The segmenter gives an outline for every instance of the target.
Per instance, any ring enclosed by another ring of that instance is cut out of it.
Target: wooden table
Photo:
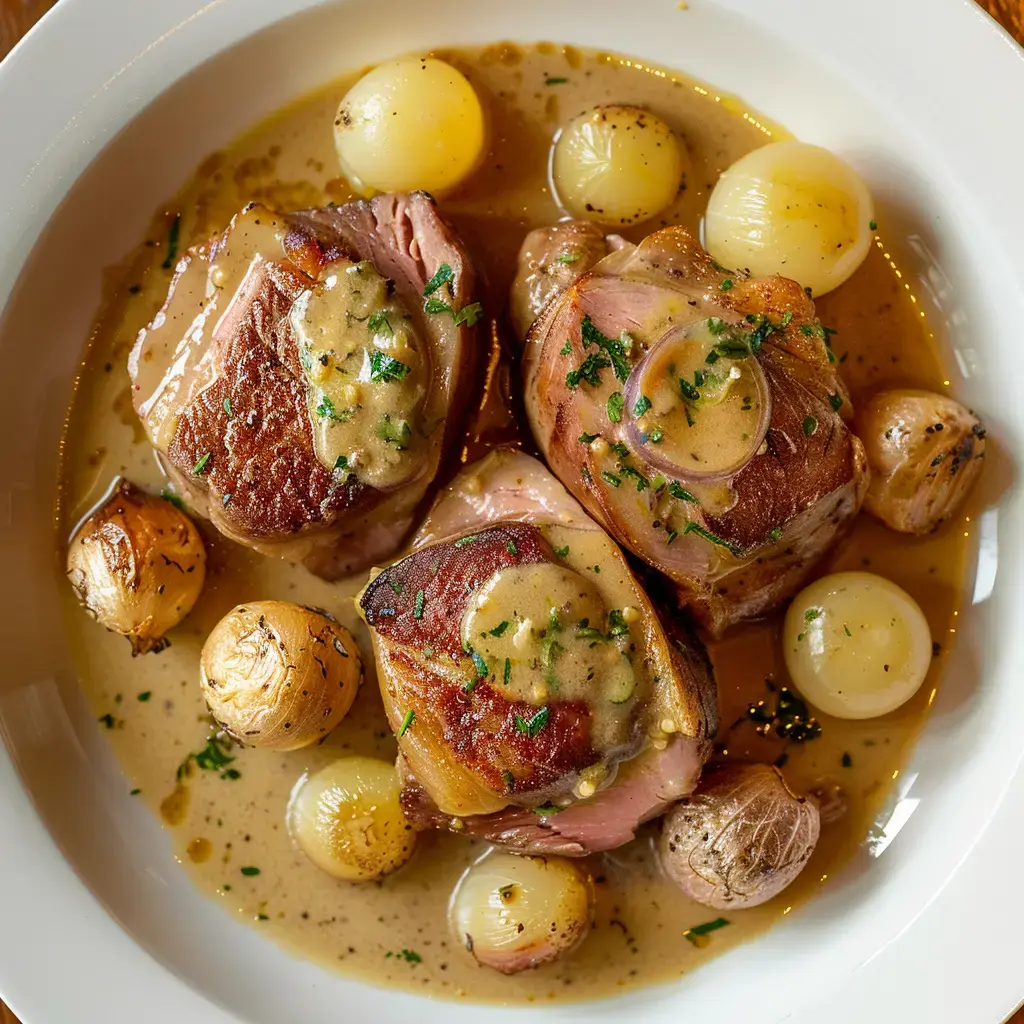
[[[17,41],[57,0],[0,0],[0,60],[4,57]],[[1005,26],[1020,42],[1024,45],[1024,0],[978,0],[978,2]],[[0,1024],[20,1024],[11,1012],[0,1002]],[[1006,1024],[1024,1024],[1024,1009],[1022,1009]],[[34,1022],[34,1024],[46,1024],[46,1022]]]

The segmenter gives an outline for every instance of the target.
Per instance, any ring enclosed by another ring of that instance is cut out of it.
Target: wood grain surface
[[[0,60],[4,57],[21,37],[57,0],[0,0]],[[1024,0],[978,0],[979,4],[1001,23],[1024,45]],[[0,1002],[0,1024],[19,1024],[18,1019]],[[1024,1024],[1024,1009],[1022,1009],[1006,1024]],[[48,1024],[44,1020],[32,1024]],[[970,1024],[985,1024],[985,1022],[970,1022]]]

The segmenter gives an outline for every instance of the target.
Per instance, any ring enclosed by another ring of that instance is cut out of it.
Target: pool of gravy
[[[662,879],[653,852],[654,825],[626,847],[589,860],[597,885],[596,921],[588,939],[569,958],[508,978],[482,968],[449,937],[446,904],[460,873],[487,848],[477,840],[425,833],[409,866],[375,884],[345,884],[321,872],[295,847],[284,826],[288,796],[301,776],[348,752],[393,759],[396,746],[385,722],[372,663],[352,712],[324,744],[288,754],[232,747],[230,771],[201,769],[189,755],[202,751],[212,726],[199,687],[199,654],[206,634],[236,602],[276,598],[327,608],[355,634],[368,660],[371,646],[351,602],[363,578],[330,585],[296,566],[262,557],[220,538],[201,522],[209,553],[209,576],[201,599],[162,653],[133,659],[125,639],[102,631],[77,605],[70,587],[64,588],[65,622],[84,690],[123,765],[125,791],[163,817],[181,862],[212,899],[274,940],[320,963],[368,981],[447,998],[512,1002],[595,998],[678,977],[761,932],[826,886],[845,884],[835,873],[871,843],[877,818],[932,700],[961,594],[969,545],[960,521],[924,541],[897,536],[863,515],[824,570],[876,567],[920,601],[936,639],[935,665],[917,696],[897,712],[873,721],[843,721],[820,715],[820,737],[797,743],[779,737],[773,724],[754,721],[748,709],[762,700],[771,719],[787,677],[778,642],[779,618],[742,627],[712,646],[723,718],[715,758],[776,761],[793,787],[841,786],[846,813],[826,827],[810,865],[783,895],[757,909],[725,913],[729,924],[701,938],[684,933],[720,914],[689,901]],[[753,148],[786,135],[731,98],[679,75],[612,55],[547,44],[525,47],[506,45],[439,53],[465,71],[484,100],[491,128],[490,151],[478,174],[440,207],[461,233],[482,274],[492,347],[485,399],[462,457],[474,458],[495,442],[531,443],[516,431],[515,352],[504,314],[518,248],[527,230],[559,219],[547,178],[549,145],[559,125],[588,107],[605,102],[645,104],[687,140],[694,165],[674,205],[658,219],[625,232],[634,241],[662,223],[679,223],[696,232],[709,192],[723,169]],[[131,404],[125,358],[137,332],[160,307],[171,279],[170,246],[194,244],[217,232],[250,199],[287,210],[352,199],[333,152],[332,120],[351,79],[334,82],[283,110],[204,161],[180,193],[155,216],[146,240],[110,274],[69,418],[64,451],[60,544],[118,473],[157,493],[166,485]],[[881,386],[900,384],[941,390],[944,376],[924,319],[890,260],[883,223],[868,259],[848,283],[816,304],[855,401]]]

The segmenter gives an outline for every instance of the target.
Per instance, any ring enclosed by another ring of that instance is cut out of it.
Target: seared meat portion
[[[371,631],[385,706],[399,742],[404,805],[415,826],[469,830],[516,849],[577,855],[622,845],[638,826],[693,789],[718,719],[711,667],[696,641],[664,626],[618,550],[538,461],[503,449],[464,471],[438,500],[409,556],[376,575],[358,600]]]
[[[921,390],[901,389],[876,394],[857,415],[857,429],[864,442],[873,477],[865,500],[865,509],[892,529],[913,534],[930,534],[961,507],[979,475],[983,464],[986,432],[981,422],[965,407],[949,397]]]
[[[859,510],[868,481],[863,447],[844,422],[853,413],[810,300],[796,283],[782,278],[755,280],[722,271],[683,229],[668,227],[650,236],[638,247],[613,252],[551,302],[531,328],[524,352],[527,409],[535,437],[556,474],[618,541],[671,578],[699,620],[716,635],[733,622],[765,613],[796,591]]]
[[[129,362],[135,407],[165,468],[189,505],[234,541],[298,562],[327,577],[343,576],[391,554],[411,528],[413,514],[433,480],[446,445],[455,434],[477,364],[473,330],[455,315],[473,302],[475,279],[461,244],[441,220],[429,195],[416,193],[291,214],[278,214],[254,203],[237,215],[223,235],[181,257],[163,310],[139,336]],[[432,304],[423,302],[430,281]]]
[[[520,250],[516,277],[511,288],[510,303],[511,316],[517,337],[524,340],[531,325],[554,295],[560,294],[610,252],[626,244],[621,236],[605,234],[598,225],[585,221],[564,221],[549,227],[536,229],[528,234]]]

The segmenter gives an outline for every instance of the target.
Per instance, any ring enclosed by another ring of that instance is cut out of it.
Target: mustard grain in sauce
[[[299,778],[351,753],[392,761],[396,748],[382,709],[372,663],[351,712],[324,744],[286,754],[232,747],[202,759],[212,725],[197,682],[201,644],[216,622],[237,603],[273,597],[327,609],[354,633],[366,660],[371,646],[351,603],[364,579],[329,585],[300,568],[241,549],[204,528],[209,550],[208,580],[198,604],[160,655],[132,659],[125,639],[104,632],[78,608],[70,587],[63,588],[66,627],[85,691],[98,717],[116,712],[124,727],[105,731],[125,770],[124,786],[168,822],[183,864],[201,889],[270,937],[325,965],[373,982],[450,998],[515,1002],[594,998],[677,977],[768,927],[821,888],[865,843],[930,702],[961,592],[968,547],[960,521],[922,542],[898,536],[863,516],[827,567],[877,570],[907,589],[922,606],[939,647],[928,681],[908,704],[878,721],[841,721],[820,715],[821,736],[800,744],[778,737],[780,688],[787,683],[775,620],[742,628],[711,646],[723,716],[716,757],[782,762],[791,787],[842,786],[849,811],[823,835],[809,866],[782,896],[756,909],[727,914],[730,923],[693,944],[685,933],[719,915],[687,900],[659,876],[648,827],[630,846],[587,860],[597,884],[596,922],[587,940],[565,960],[509,978],[481,968],[451,939],[446,921],[448,899],[460,874],[485,845],[456,835],[426,834],[408,865],[379,884],[342,884],[314,866],[294,845],[285,823],[289,794]],[[559,218],[546,178],[549,145],[557,127],[596,103],[646,104],[685,138],[693,162],[683,190],[661,217],[623,232],[634,242],[665,221],[696,230],[711,187],[729,163],[780,133],[739,105],[678,75],[631,65],[618,57],[547,44],[526,48],[502,44],[484,49],[442,53],[468,75],[484,102],[492,132],[485,164],[459,192],[441,203],[481,268],[488,313],[503,309],[519,245],[528,230]],[[100,311],[67,431],[61,515],[66,533],[119,473],[155,492],[165,483],[131,410],[125,363],[129,346],[164,301],[173,270],[164,267],[168,230],[179,213],[180,249],[216,234],[251,200],[288,210],[352,198],[336,169],[331,123],[349,82],[341,80],[296,103],[207,159],[119,270]],[[942,390],[943,373],[917,310],[879,247],[846,285],[816,303],[821,321],[839,332],[832,341],[855,404],[880,386],[909,385]],[[502,416],[490,413],[479,432],[489,439],[510,436]],[[488,375],[495,394],[511,389],[505,364],[494,361]],[[192,296],[204,301],[211,271],[196,270]],[[183,331],[168,324],[167,344],[178,344]]]

